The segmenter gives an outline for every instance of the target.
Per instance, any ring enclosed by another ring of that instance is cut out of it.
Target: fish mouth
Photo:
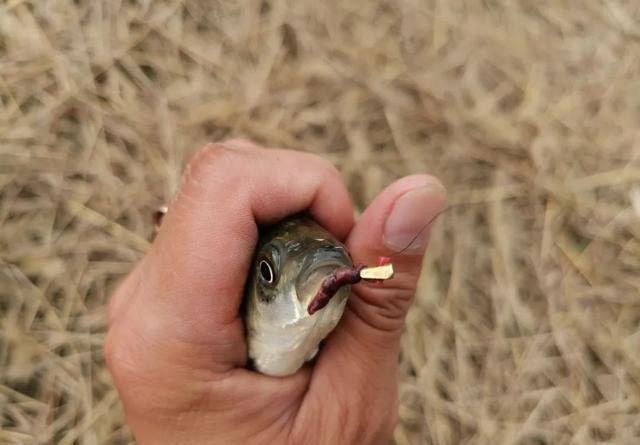
[[[346,252],[343,248],[332,246],[325,246],[317,249],[317,251],[307,256],[301,267],[296,283],[296,293],[301,306],[306,309],[318,292],[324,280],[330,276],[339,268],[353,265]]]

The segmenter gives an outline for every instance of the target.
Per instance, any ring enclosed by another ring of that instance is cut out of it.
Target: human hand
[[[397,416],[397,363],[404,318],[414,296],[428,234],[426,229],[405,252],[395,257],[440,209],[444,202],[444,189],[432,176],[418,175],[402,178],[383,191],[354,224],[352,206],[345,186],[335,167],[313,155],[287,150],[263,149],[243,140],[207,145],[192,158],[184,174],[183,181],[151,249],[113,295],[109,312],[110,326],[105,346],[105,356],[120,394],[129,427],[140,444],[376,444],[389,442]],[[239,310],[258,235],[257,224],[269,224],[300,211],[308,211],[314,219],[345,242],[356,263],[373,264],[379,256],[392,256],[397,276],[380,288],[363,282],[355,286],[340,324],[324,343],[315,363],[286,378],[269,377],[246,369],[247,351]]]

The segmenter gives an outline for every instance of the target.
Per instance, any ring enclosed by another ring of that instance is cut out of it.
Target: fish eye
[[[268,284],[272,284],[274,281],[274,274],[273,269],[271,265],[267,260],[261,260],[259,264],[259,271],[261,279]]]

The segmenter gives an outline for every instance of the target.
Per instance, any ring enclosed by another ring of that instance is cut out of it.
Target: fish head
[[[338,268],[352,265],[352,261],[344,245],[337,240],[316,223],[307,219],[297,219],[284,222],[265,236],[259,246],[253,263],[249,288],[249,296],[259,308],[260,315],[275,326],[283,326],[299,322],[303,319],[311,317],[307,311],[307,307],[320,288],[323,281]],[[334,304],[340,304],[339,295]]]
[[[342,315],[350,291],[348,286],[341,287],[325,307],[312,315],[306,310],[320,289],[324,280],[341,267],[353,265],[350,255],[344,245],[311,219],[297,217],[280,223],[262,235],[253,262],[247,287],[245,320],[247,329],[248,352],[257,370],[270,375],[287,375],[296,371],[317,352],[320,343],[337,324]]]

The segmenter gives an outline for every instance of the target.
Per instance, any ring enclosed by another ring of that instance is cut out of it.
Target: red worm
[[[322,282],[320,289],[309,304],[307,310],[310,315],[325,307],[340,288],[345,285],[358,283],[361,280],[360,273],[365,266],[363,265],[359,265],[354,267],[341,267],[337,269],[328,277]]]

